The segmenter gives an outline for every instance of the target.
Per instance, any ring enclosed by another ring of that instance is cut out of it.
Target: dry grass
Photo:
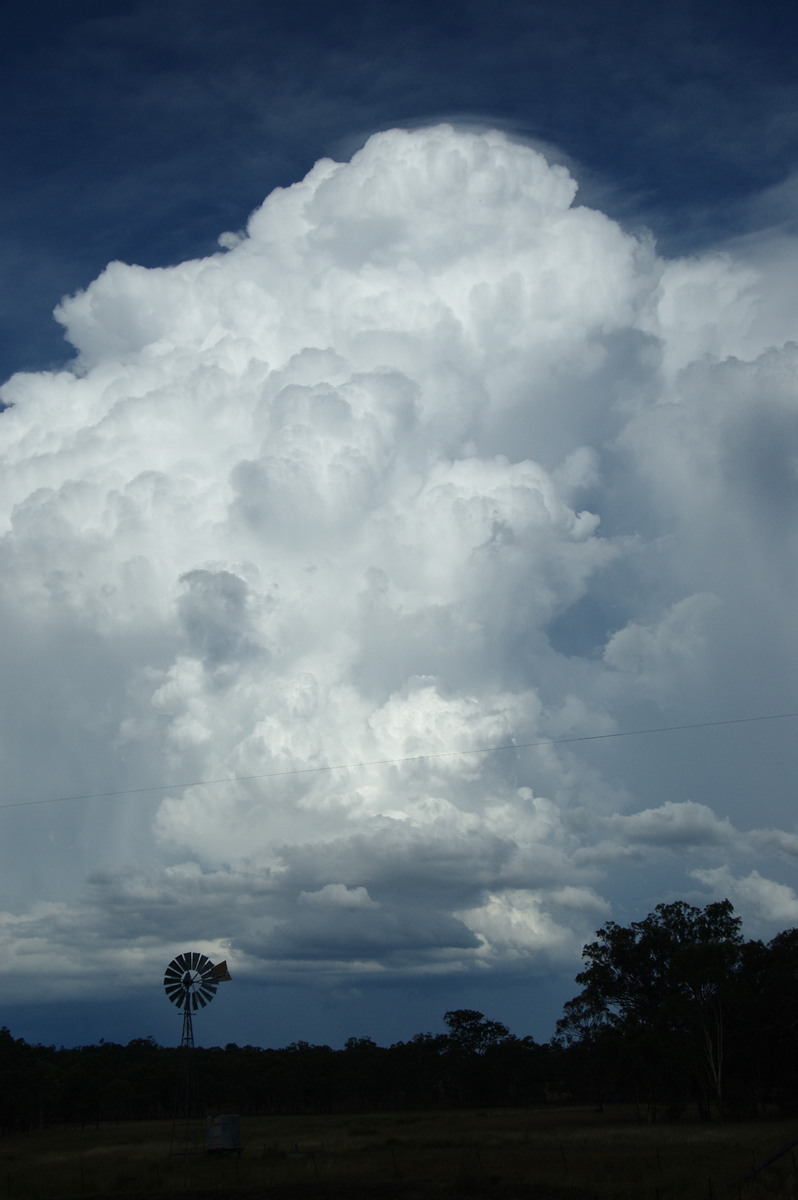
[[[504,1200],[711,1200],[795,1197],[795,1158],[790,1152],[747,1185],[738,1182],[749,1169],[798,1134],[796,1123],[776,1120],[708,1125],[688,1120],[672,1125],[640,1125],[629,1110],[547,1109],[261,1118],[242,1121],[243,1155],[222,1158],[170,1155],[170,1123],[128,1123],[89,1128],[63,1128],[4,1138],[0,1143],[0,1200],[63,1200],[67,1197],[142,1197],[203,1196],[203,1200],[326,1197],[345,1200],[454,1198]]]

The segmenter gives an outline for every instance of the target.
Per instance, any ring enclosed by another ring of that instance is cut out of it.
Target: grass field
[[[0,1200],[63,1200],[67,1197],[188,1197],[286,1200],[329,1197],[338,1200],[427,1200],[452,1197],[533,1200],[708,1200],[796,1197],[796,1153],[789,1152],[745,1184],[740,1177],[798,1135],[798,1121],[768,1120],[724,1124],[683,1121],[677,1124],[648,1125],[637,1122],[629,1110],[543,1109],[257,1118],[242,1121],[243,1154],[223,1158],[170,1154],[171,1123],[121,1123],[88,1128],[61,1128],[0,1138]]]

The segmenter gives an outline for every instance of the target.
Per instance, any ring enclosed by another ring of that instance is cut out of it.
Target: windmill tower
[[[194,1052],[193,1014],[212,1001],[219,983],[231,980],[225,961],[214,965],[209,958],[198,952],[185,952],[176,956],[167,966],[163,981],[166,995],[182,1012],[182,1029],[180,1046],[181,1066],[181,1078],[175,1111],[172,1139],[172,1153],[199,1153],[204,1149],[201,1105]],[[178,1125],[182,1125],[183,1139],[176,1138]],[[183,1143],[176,1147],[176,1140]]]

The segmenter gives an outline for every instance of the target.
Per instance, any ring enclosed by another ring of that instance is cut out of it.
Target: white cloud
[[[4,849],[9,960],[22,980],[24,945],[67,946],[82,935],[123,970],[119,939],[156,956],[191,937],[239,958],[245,972],[325,977],[459,973],[565,959],[628,883],[622,862],[689,846],[692,864],[726,846],[765,857],[793,846],[786,816],[748,837],[747,798],[711,768],[699,802],[687,801],[676,755],[651,772],[652,743],[536,744],[639,727],[760,711],[791,690],[798,443],[795,348],[764,349],[757,311],[767,281],[730,257],[666,262],[601,214],[576,205],[568,172],[499,134],[439,128],[378,134],[348,163],[320,162],[301,183],[273,193],[218,255],[156,271],[115,263],[57,312],[78,355],[73,371],[14,376],[2,389],[1,446],[0,655],[9,680],[0,725],[6,802],[170,784],[164,796],[54,813],[15,812],[15,850]],[[17,864],[44,861],[42,829],[54,838],[38,884]]]
[[[616,836],[623,842],[667,846],[673,848],[709,844],[724,844],[734,840],[736,832],[727,819],[721,819],[707,806],[690,801],[680,802],[668,802],[656,809],[651,809],[624,816],[619,815],[609,819],[606,823]]]
[[[757,273],[753,269],[744,267],[727,255],[709,256],[698,259],[681,259],[666,265],[652,299],[652,304],[641,326],[656,336],[662,345],[662,369],[667,384],[671,384],[682,369],[706,357],[717,361],[739,352],[748,339],[755,318]]]
[[[762,876],[756,869],[744,877],[735,877],[727,866],[713,869],[698,869],[691,873],[714,892],[730,898],[742,913],[752,912],[755,916],[768,922],[776,922],[782,927],[794,925],[798,920],[798,896],[793,888]]]
[[[610,637],[604,650],[604,660],[612,668],[638,676],[654,687],[668,685],[674,674],[682,681],[691,664],[699,660],[704,641],[704,627],[719,603],[715,596],[698,594],[675,602],[660,622],[648,626],[633,621]]]
[[[541,896],[533,891],[509,889],[499,894],[488,893],[480,907],[460,913],[464,921],[480,938],[478,962],[488,967],[492,962],[503,967],[528,968],[530,963],[568,961],[573,959],[592,930],[597,915],[608,916],[608,906],[590,888],[559,888]],[[557,910],[561,907],[566,910],[563,915]]]
[[[370,898],[366,889],[362,887],[350,888],[343,884],[326,884],[322,889],[310,892],[300,891],[298,899],[299,903],[312,907],[326,907],[338,909],[354,909],[378,907]]]

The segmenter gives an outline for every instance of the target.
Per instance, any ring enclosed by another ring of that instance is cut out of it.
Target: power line
[[[239,783],[377,766],[425,761],[447,757],[484,754],[506,751],[646,735],[650,734],[765,722],[798,717],[798,711],[741,718],[689,723],[592,735],[583,735],[561,738],[544,739],[532,742],[515,742],[472,749],[442,751],[418,755],[298,768],[252,775],[199,780],[95,793],[2,803],[0,809],[6,809],[98,799],[109,799],[125,796],[186,789],[192,787]]]

